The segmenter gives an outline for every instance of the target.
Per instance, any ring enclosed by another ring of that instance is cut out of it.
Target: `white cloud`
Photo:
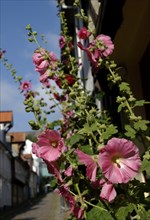
[[[57,2],[58,4],[57,0],[49,0],[48,3],[50,5],[54,4],[52,5],[57,6]]]
[[[16,83],[16,85],[12,83],[5,81],[1,81],[1,110],[11,110],[16,109],[17,113],[18,112],[22,111],[23,107],[22,100],[23,100],[21,94],[20,95],[18,88],[17,90],[18,85]]]
[[[24,58],[31,59],[32,59],[32,58],[34,51],[32,48],[25,48],[23,52],[23,54]]]
[[[47,39],[47,44],[51,51],[52,51],[57,55],[58,59],[60,55],[59,40],[59,35],[52,32],[49,32],[44,34],[46,41]]]

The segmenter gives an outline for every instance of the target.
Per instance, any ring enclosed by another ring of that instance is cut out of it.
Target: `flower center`
[[[58,141],[51,141],[51,146],[55,148],[58,146]]]
[[[118,155],[116,155],[112,157],[112,162],[119,168],[121,168],[121,163],[120,156]]]
[[[28,88],[28,84],[24,84],[24,88]]]

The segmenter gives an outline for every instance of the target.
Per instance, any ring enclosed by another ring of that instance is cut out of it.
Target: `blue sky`
[[[27,32],[25,28],[27,24],[31,24],[33,30],[38,31],[39,36],[43,33],[48,42],[46,49],[55,53],[59,58],[59,53],[58,40],[60,32],[60,24],[59,19],[57,16],[58,10],[56,6],[56,0],[0,0],[0,47],[7,51],[5,55],[8,60],[17,70],[17,74],[23,76],[24,80],[31,80],[34,89],[39,89],[40,85],[38,79],[39,74],[34,71],[34,66],[32,62],[32,56],[35,49],[36,49],[36,44],[28,42],[27,38]],[[12,80],[11,73],[4,68],[1,63],[0,70],[0,111],[13,111],[13,120],[14,124],[12,129],[9,131],[31,131],[30,127],[28,124],[29,120],[33,119],[33,114],[25,112],[23,102],[23,95],[19,93],[18,89],[19,85]],[[57,113],[53,116],[53,120],[61,117],[59,112],[55,112]]]

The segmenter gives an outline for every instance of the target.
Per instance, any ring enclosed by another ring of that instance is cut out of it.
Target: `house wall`
[[[12,204],[12,195],[11,178],[11,158],[8,151],[7,152],[3,144],[0,141],[0,208],[3,208],[5,206],[11,206]]]
[[[145,53],[148,49],[150,44],[150,0],[126,0],[122,11],[123,15],[123,19],[119,29],[116,33],[114,40],[115,48],[113,56],[117,63],[123,66],[126,72],[126,77],[127,81],[131,84],[132,88],[134,94],[137,99],[149,99],[150,102],[150,93],[148,94],[150,78],[150,72],[148,72],[148,67],[150,71],[150,62],[146,62],[147,66],[146,65],[141,69],[141,63],[143,59]],[[150,119],[146,113],[144,107],[142,110],[141,108],[136,110],[138,114],[142,114],[146,118]],[[147,94],[144,94],[145,88],[147,88]],[[150,56],[148,60],[150,61]]]

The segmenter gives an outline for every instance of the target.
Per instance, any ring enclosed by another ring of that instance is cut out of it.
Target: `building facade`
[[[12,182],[12,161],[11,148],[9,144],[7,144],[6,135],[10,128],[12,127],[13,123],[13,117],[12,112],[8,111],[5,112],[0,112],[0,208],[7,207],[11,206],[12,204]]]
[[[39,186],[40,182],[39,173],[39,163],[38,159],[33,156],[32,154],[25,151],[25,147],[30,147],[30,151],[32,142],[26,139],[26,132],[9,132],[13,125],[13,113],[10,111],[4,111],[0,113],[0,209],[3,209],[7,207],[12,207],[17,206],[26,201],[36,197],[39,192]]]

